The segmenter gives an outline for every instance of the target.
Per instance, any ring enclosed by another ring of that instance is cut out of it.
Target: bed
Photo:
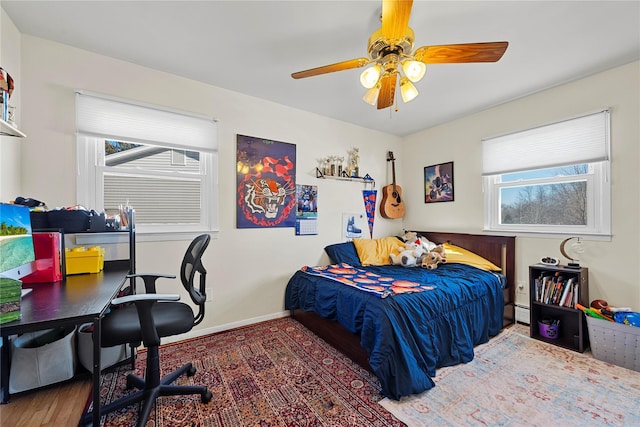
[[[466,249],[480,256],[501,269],[500,273],[486,271],[467,265],[448,262],[433,270],[395,266],[357,266],[357,260],[341,259],[342,267],[350,267],[371,277],[420,284],[420,292],[400,293],[386,297],[336,283],[339,279],[326,277],[306,267],[295,273],[290,279],[285,292],[285,308],[291,311],[293,317],[326,341],[377,376],[380,381],[382,394],[393,399],[422,392],[434,387],[433,377],[437,368],[467,362],[473,359],[473,347],[487,341],[490,336],[497,335],[504,326],[514,322],[514,287],[515,237],[419,231],[420,235],[435,243],[446,243]],[[334,263],[337,256],[328,252]]]

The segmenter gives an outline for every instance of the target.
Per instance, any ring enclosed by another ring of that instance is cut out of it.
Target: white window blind
[[[117,98],[76,91],[77,158],[78,164],[77,203],[110,214],[117,212],[120,205],[128,202],[136,211],[136,224],[138,233],[153,238],[214,231],[218,229],[217,207],[218,203],[217,177],[218,161],[217,123],[214,119]]]
[[[214,120],[186,113],[145,105],[128,100],[113,98],[81,91],[76,91],[76,126],[79,133],[86,135],[146,144],[161,145],[172,147],[178,146],[187,149],[206,152],[213,152],[218,150],[217,133],[217,125]]]
[[[609,110],[600,112],[493,138],[489,138],[482,141],[483,175],[493,175],[582,163],[589,163],[608,160],[610,139]]]

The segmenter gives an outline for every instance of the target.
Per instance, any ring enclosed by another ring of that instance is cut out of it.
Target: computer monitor
[[[29,207],[4,203],[0,203],[0,276],[18,280],[27,275],[31,274],[35,269],[35,256]]]

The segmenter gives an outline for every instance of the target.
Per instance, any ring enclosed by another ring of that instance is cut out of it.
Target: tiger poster
[[[296,204],[295,183],[296,161],[296,145],[260,138],[241,135],[237,135],[237,228],[292,227],[296,226]]]

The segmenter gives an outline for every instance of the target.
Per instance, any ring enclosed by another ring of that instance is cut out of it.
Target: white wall
[[[20,33],[4,10],[0,9],[0,66],[14,78],[15,87],[9,103],[16,107],[16,124],[20,127],[22,113],[20,100],[22,84],[20,62]],[[16,137],[0,136],[0,201],[12,200],[21,194],[21,139]]]
[[[556,121],[599,109],[609,107],[611,111],[611,139],[612,241],[586,241],[581,263],[589,269],[590,299],[603,298],[612,305],[633,307],[640,311],[640,221],[638,217],[640,198],[639,142],[640,96],[640,63],[636,62],[532,95],[407,137],[403,142],[404,165],[402,179],[407,209],[405,228],[423,228],[448,231],[479,232],[483,226],[483,200],[481,174],[481,139]],[[525,293],[516,294],[516,302],[528,305],[528,267],[544,256],[560,257],[559,248],[560,238],[530,238],[518,237],[516,247],[516,273],[518,282],[524,284]],[[454,161],[454,179],[455,201],[450,203],[423,204],[422,174],[424,166]]]
[[[583,263],[590,268],[591,298],[605,298],[612,304],[640,307],[639,149],[639,121],[640,115],[639,62],[570,83],[401,139],[301,111],[19,33],[2,10],[2,63],[18,67],[17,80],[21,95],[20,126],[28,137],[8,149],[7,138],[2,137],[1,201],[20,194],[45,200],[50,207],[75,205],[76,170],[74,89],[83,89],[204,114],[219,119],[220,157],[220,234],[205,255],[214,302],[208,303],[206,320],[197,331],[211,331],[280,315],[283,309],[283,293],[289,276],[302,265],[327,262],[322,247],[340,240],[341,212],[364,212],[361,196],[362,184],[315,179],[316,159],[334,154],[345,155],[350,146],[360,146],[361,169],[378,180],[378,191],[389,181],[390,169],[385,157],[388,150],[394,150],[407,211],[406,220],[386,220],[377,215],[374,237],[396,234],[405,228],[479,233],[483,227],[480,170],[480,139],[553,121],[603,107],[612,108],[612,168],[613,238],[610,242],[587,242]],[[318,236],[295,237],[293,229],[235,229],[235,137],[237,133],[293,143],[297,146],[297,183],[318,185],[320,215]],[[455,161],[455,202],[423,204],[423,167],[447,161]],[[187,242],[138,243],[138,270],[176,273]],[[558,256],[559,239],[517,238],[517,277],[527,291],[527,266],[546,255]],[[528,302],[527,293],[517,295],[517,302]]]
[[[400,149],[400,138],[395,137],[179,77],[30,36],[22,34],[23,130],[28,136],[23,142],[24,156],[22,186],[25,195],[46,201],[49,207],[75,205],[76,198],[75,89],[82,89],[203,114],[219,120],[220,156],[219,160],[220,228],[219,238],[213,241],[204,259],[213,293],[213,302],[208,303],[206,320],[198,328],[209,329],[281,314],[284,309],[284,290],[289,277],[303,265],[313,265],[328,261],[322,249],[325,245],[340,241],[342,212],[364,213],[362,183],[321,180],[315,178],[316,159],[334,154],[345,155],[351,146],[360,147],[360,169],[383,182],[387,172],[386,152]],[[319,235],[296,237],[293,228],[239,229],[235,227],[235,199],[236,133],[297,144],[297,183],[319,185]],[[137,270],[176,273],[188,242],[142,242],[137,245]],[[379,218],[375,222],[374,237],[396,234],[401,231],[401,222]]]

